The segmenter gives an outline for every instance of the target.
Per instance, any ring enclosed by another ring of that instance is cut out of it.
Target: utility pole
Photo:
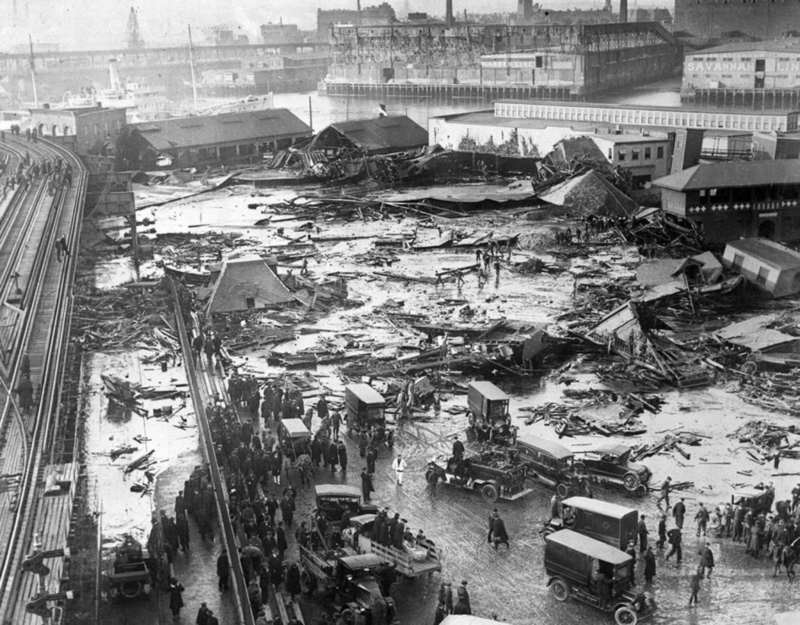
[[[34,108],[38,108],[39,105],[38,98],[36,80],[35,63],[35,59],[33,49],[32,38],[29,33],[29,44],[30,52],[29,61],[32,84],[33,95],[34,99]]]
[[[192,85],[193,97],[194,112],[198,113],[198,102],[195,69],[195,64],[194,51],[192,39],[191,26],[188,24],[189,49],[190,57],[190,64]]]

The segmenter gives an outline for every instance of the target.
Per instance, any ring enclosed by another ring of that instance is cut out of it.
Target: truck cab
[[[565,528],[618,548],[624,550],[630,541],[636,539],[638,522],[638,514],[636,510],[604,501],[582,497],[571,497],[562,501],[562,518],[553,520],[549,524],[549,531],[555,531]]]
[[[317,484],[315,488],[316,515],[323,517],[327,521],[333,523],[340,523],[346,509],[353,516],[369,513],[377,513],[377,506],[369,504],[364,504],[360,488],[343,484]]]
[[[633,560],[628,554],[607,544],[566,529],[554,533],[545,538],[545,569],[549,578],[548,585],[556,601],[565,602],[571,597],[604,611],[613,613],[618,625],[633,625],[651,616],[656,610],[655,599],[648,593],[637,593],[631,589],[634,583]]]
[[[741,505],[746,509],[752,509],[755,515],[768,512],[769,490],[755,487],[745,487],[734,491],[731,497],[731,502],[733,506]]]

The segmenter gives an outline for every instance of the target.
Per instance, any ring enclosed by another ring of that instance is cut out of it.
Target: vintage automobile
[[[630,541],[636,539],[638,522],[638,511],[605,501],[580,497],[571,497],[562,501],[562,518],[551,519],[544,528],[544,535],[566,528],[624,550]]]
[[[762,512],[766,514],[769,510],[769,493],[766,488],[750,487],[745,487],[735,490],[731,497],[731,502],[734,506],[740,504],[746,509],[752,509],[756,515],[761,514]]]
[[[485,501],[492,503],[498,499],[515,500],[524,497],[534,490],[525,486],[527,469],[516,457],[514,450],[499,448],[490,448],[484,450],[465,454],[462,463],[457,463],[453,457],[440,457],[429,460],[425,479],[430,483],[440,481],[451,486],[479,491]]]
[[[503,391],[489,381],[473,381],[468,385],[469,427],[467,431],[469,440],[485,441],[496,444],[513,445],[515,441],[518,428],[512,425],[509,410],[509,398]]]
[[[382,395],[368,384],[354,384],[345,386],[345,404],[347,419],[347,433],[353,439],[359,431],[372,427],[375,434],[375,441],[391,448],[394,442],[394,432],[387,428],[386,420],[384,411],[385,407],[385,401]]]
[[[386,546],[371,540],[370,536],[376,516],[375,514],[366,514],[350,518],[349,528],[343,531],[345,544],[349,544],[360,554],[374,553],[388,562],[394,563],[399,574],[409,578],[414,578],[442,570],[442,559],[440,550],[435,546],[433,542],[426,538],[421,541],[412,538],[411,545],[404,540],[404,549],[399,549],[392,545]]]
[[[378,506],[363,503],[361,489],[357,487],[343,484],[317,484],[315,488],[316,509],[315,515],[323,518],[330,523],[340,523],[345,510],[349,510],[352,516],[370,513],[377,513]]]
[[[316,552],[300,545],[301,589],[308,594],[314,593],[318,588],[332,596],[337,614],[347,622],[351,622],[354,614],[362,610],[369,613],[381,612],[384,616],[383,622],[392,622],[396,611],[392,597],[383,597],[375,572],[387,562],[376,554],[346,555],[344,551],[330,552]]]
[[[565,498],[573,494],[589,494],[589,485],[585,477],[587,469],[574,460],[574,454],[561,444],[536,436],[525,434],[517,437],[516,446],[520,460],[528,467],[528,477],[555,489],[560,497]]]
[[[312,435],[301,419],[293,418],[291,419],[282,419],[279,423],[277,429],[277,435],[284,454],[295,461],[299,455],[310,454],[310,446],[312,439]]]
[[[551,593],[557,601],[564,602],[571,597],[614,615],[617,625],[633,625],[653,615],[656,610],[655,599],[648,593],[639,593],[632,590],[634,579],[632,556],[607,544],[569,530],[565,529],[545,537],[545,568]],[[601,584],[606,579],[607,592],[603,592]]]
[[[148,553],[135,538],[126,534],[120,544],[116,546],[115,557],[107,574],[110,588],[109,595],[112,600],[134,599],[148,594],[152,586],[152,578],[148,563]]]
[[[607,443],[594,448],[575,452],[576,464],[580,469],[585,468],[589,477],[598,483],[621,486],[630,493],[638,496],[642,496],[648,493],[648,485],[652,476],[651,471],[645,465],[629,461],[631,449],[628,445],[614,443]]]

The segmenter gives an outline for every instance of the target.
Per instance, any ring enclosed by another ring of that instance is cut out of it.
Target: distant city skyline
[[[56,44],[62,49],[93,49],[124,48],[126,44],[126,25],[131,6],[137,9],[141,31],[147,46],[185,45],[187,24],[191,24],[200,42],[205,31],[214,25],[231,25],[255,43],[260,40],[260,24],[282,22],[297,25],[304,30],[316,29],[316,9],[356,9],[357,0],[294,0],[289,9],[285,3],[265,3],[259,0],[240,0],[233,6],[221,0],[195,0],[183,16],[176,5],[167,5],[161,0],[73,0],[69,4],[52,0],[4,0],[0,7],[0,45],[6,51],[27,43],[29,32],[35,44]],[[488,7],[485,0],[453,0],[456,13],[471,12],[511,13],[517,10],[517,0],[497,0]],[[388,0],[398,14],[403,14],[405,9],[437,15],[444,15],[446,0]],[[553,0],[539,3],[544,7],[561,10],[580,8],[602,8],[604,0]],[[638,6],[674,6],[674,1],[638,0]],[[382,0],[362,0],[362,7],[380,5]],[[618,10],[619,0],[614,0],[611,5]],[[629,0],[629,7],[635,7],[637,0]]]

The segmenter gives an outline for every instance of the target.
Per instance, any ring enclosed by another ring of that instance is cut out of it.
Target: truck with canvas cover
[[[638,523],[638,511],[605,501],[581,497],[571,497],[562,501],[562,515],[560,519],[552,519],[545,528],[545,535],[566,528],[610,545],[622,550],[626,548],[629,542],[636,539]]]
[[[545,537],[545,568],[551,593],[557,601],[564,602],[572,597],[607,613],[613,613],[617,625],[633,625],[652,616],[656,610],[655,599],[648,593],[638,593],[632,590],[634,583],[633,560],[630,555],[607,544],[566,529]]]
[[[375,553],[386,561],[395,564],[397,572],[408,578],[414,578],[441,570],[442,566],[440,551],[433,542],[426,538],[419,540],[410,533],[403,541],[403,550],[392,545],[386,546],[370,538],[376,516],[375,514],[365,514],[350,518],[350,527],[344,530],[343,534],[346,545],[348,541],[357,553],[364,554]]]

